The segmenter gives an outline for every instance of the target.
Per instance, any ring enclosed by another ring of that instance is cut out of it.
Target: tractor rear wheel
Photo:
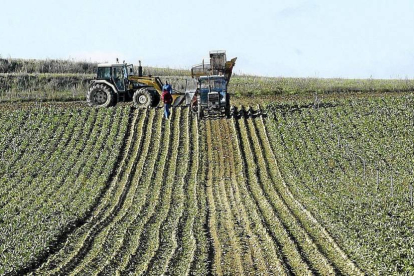
[[[104,84],[95,84],[90,87],[90,88],[87,94],[87,101],[88,105],[95,107],[108,107],[112,106],[116,104],[116,98],[114,93],[110,87]]]
[[[133,98],[133,103],[136,108],[147,108],[154,107],[154,105],[157,102],[156,97],[153,92],[146,88],[141,88],[134,93]]]
[[[161,98],[159,93],[156,91],[152,91],[153,97],[152,105],[150,105],[154,108],[157,107],[160,102]]]

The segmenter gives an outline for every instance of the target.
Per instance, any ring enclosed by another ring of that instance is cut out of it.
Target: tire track
[[[215,167],[215,175],[216,181],[214,181],[214,186],[215,193],[220,210],[220,225],[224,226],[222,231],[226,234],[225,235],[221,234],[220,237],[222,241],[221,243],[225,249],[228,243],[228,248],[223,251],[224,266],[225,270],[224,274],[236,274],[241,275],[245,274],[240,258],[241,250],[239,244],[239,239],[235,232],[235,227],[233,221],[233,213],[229,204],[225,187],[227,186],[229,181],[228,164],[224,164],[224,158],[227,157],[223,149],[223,140],[227,138],[221,133],[219,124],[224,124],[226,120],[216,120],[212,122],[213,124],[213,142],[215,149],[215,153],[214,158],[216,166]]]

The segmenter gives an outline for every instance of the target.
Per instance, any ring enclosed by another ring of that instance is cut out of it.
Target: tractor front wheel
[[[230,96],[227,92],[226,94],[226,99],[225,114],[227,118],[230,118],[231,116],[231,111],[230,100]]]
[[[195,98],[194,96],[190,104],[190,110],[191,110],[193,114],[197,114],[198,112],[198,97],[196,96]]]
[[[200,97],[201,96],[197,95],[197,113],[198,119],[201,119],[199,120],[203,119],[204,115],[204,111],[202,105],[201,107],[201,102]]]
[[[90,88],[87,94],[87,101],[88,105],[95,107],[108,107],[112,106],[116,104],[116,98],[114,93],[110,87],[104,84],[95,84],[90,87]]]
[[[133,103],[136,108],[149,108],[158,105],[156,97],[153,92],[149,90],[146,88],[141,88],[134,93],[133,98]]]

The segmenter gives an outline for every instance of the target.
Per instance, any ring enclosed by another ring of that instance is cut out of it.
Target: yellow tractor
[[[138,68],[138,75],[133,75],[133,65],[124,63],[121,64],[118,63],[114,64],[98,64],[97,75],[95,79],[91,81],[88,93],[87,94],[87,101],[90,106],[99,107],[106,107],[115,106],[118,102],[129,101],[133,101],[134,106],[138,108],[146,108],[157,107],[160,102],[163,84],[159,77],[147,76],[142,76],[142,68],[141,63]],[[173,98],[173,105],[176,106],[180,104],[184,98],[184,93],[173,90],[172,96]]]

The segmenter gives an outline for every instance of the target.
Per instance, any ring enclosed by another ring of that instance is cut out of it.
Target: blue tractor
[[[201,119],[205,117],[218,116],[230,116],[230,95],[228,92],[228,86],[237,57],[227,62],[225,51],[210,51],[210,63],[204,63],[192,67],[191,74],[197,81],[197,89],[194,91],[187,91],[186,93],[187,103],[189,103],[192,111]]]

